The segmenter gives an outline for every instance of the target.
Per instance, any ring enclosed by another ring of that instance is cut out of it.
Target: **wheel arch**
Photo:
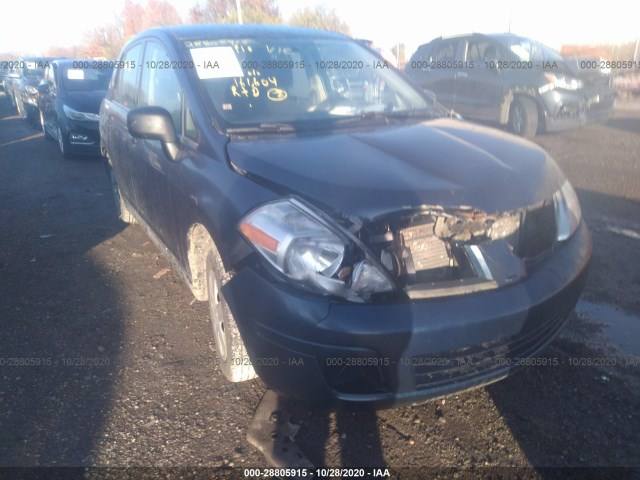
[[[191,289],[197,300],[202,301],[208,300],[206,269],[207,255],[211,248],[216,246],[212,236],[209,231],[202,223],[196,222],[189,228],[187,236],[187,257],[189,266],[191,285]]]
[[[508,125],[512,104],[518,97],[529,97],[536,105],[539,121],[544,119],[544,109],[537,96],[534,88],[511,88],[505,95],[500,106],[499,119],[501,125]]]

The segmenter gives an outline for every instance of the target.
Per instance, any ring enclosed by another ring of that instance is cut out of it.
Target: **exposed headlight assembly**
[[[560,189],[553,195],[557,228],[557,241],[563,241],[571,237],[576,230],[581,220],[581,208],[576,193],[568,180],[566,180]]]
[[[357,239],[298,200],[291,198],[263,205],[252,211],[241,220],[239,227],[243,235],[270,264],[298,286],[314,292],[339,296],[352,301],[366,301],[373,293],[388,292],[394,289],[393,283],[387,275],[367,253]]]
[[[91,113],[84,112],[80,112],[66,105],[63,105],[63,109],[66,116],[72,120],[81,121],[99,121],[99,115]]]

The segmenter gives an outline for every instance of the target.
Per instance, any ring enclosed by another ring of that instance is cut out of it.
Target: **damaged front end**
[[[373,225],[365,225],[360,232],[361,240],[385,268],[400,288],[412,299],[437,297],[462,294],[497,288],[520,280],[539,259],[551,253],[557,233],[554,200],[550,199],[532,207],[501,213],[488,213],[468,207],[448,208],[427,206],[409,211]]]
[[[579,204],[570,183],[566,182],[552,197],[529,207],[498,213],[489,213],[466,206],[451,208],[439,206],[423,206],[404,210],[370,222],[361,222],[344,216],[339,220],[294,197],[266,204],[249,213],[238,226],[241,232],[283,280],[309,291],[357,302],[382,302],[397,299],[420,299],[464,294],[498,288],[518,281],[527,275],[542,260],[551,254],[556,243],[568,239],[575,230],[580,220]]]

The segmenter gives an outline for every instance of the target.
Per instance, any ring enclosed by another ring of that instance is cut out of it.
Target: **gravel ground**
[[[206,304],[196,301],[138,226],[123,227],[114,217],[107,178],[101,161],[90,157],[63,161],[52,143],[14,114],[5,95],[0,93],[0,416],[0,466],[267,467],[266,461],[245,439],[250,419],[266,387],[258,380],[242,384],[227,384],[217,368]],[[543,467],[640,467],[640,361],[607,340],[603,323],[574,315],[562,335],[539,356],[559,359],[559,365],[525,367],[515,376],[488,387],[415,406],[375,412],[365,410],[324,412],[297,403],[287,406],[294,422],[301,426],[297,441],[315,466],[344,467],[376,466],[434,468],[455,467],[489,476],[484,467],[526,467],[521,478],[553,478]],[[608,123],[535,139],[558,161],[577,190],[594,239],[594,258],[584,298],[638,316],[640,309],[640,108],[620,108]],[[579,359],[607,359],[607,365],[573,364]]]

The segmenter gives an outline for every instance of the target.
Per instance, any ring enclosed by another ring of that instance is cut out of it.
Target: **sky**
[[[609,0],[605,3],[564,0],[509,1],[505,0],[461,0],[430,2],[415,0],[393,0],[385,2],[378,0],[278,0],[280,11],[286,20],[297,9],[321,4],[334,9],[351,28],[352,36],[373,40],[378,46],[390,48],[397,43],[405,43],[409,54],[418,46],[436,37],[472,32],[492,33],[509,31],[533,38],[553,48],[559,48],[564,44],[612,44],[634,41],[640,36],[640,2],[630,2],[623,0]],[[18,1],[10,0],[2,4],[2,20],[0,24],[0,52],[10,52],[40,54],[49,46],[69,46],[81,43],[85,31],[111,20],[121,10],[124,0],[38,0],[32,1],[34,15],[25,15],[24,6]],[[169,0],[181,14],[185,15],[196,0]]]

